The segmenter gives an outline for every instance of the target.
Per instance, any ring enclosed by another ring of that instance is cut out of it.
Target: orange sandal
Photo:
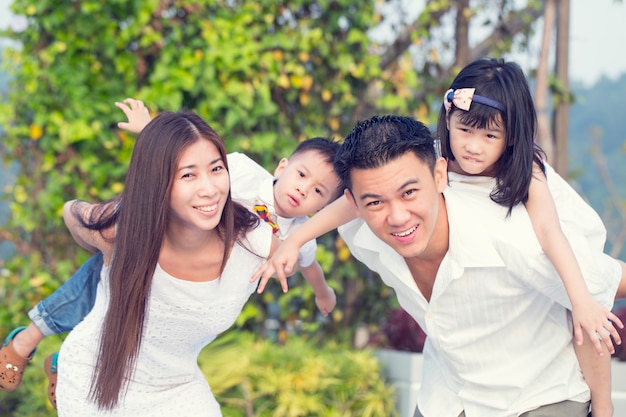
[[[6,338],[0,350],[0,390],[11,392],[15,391],[20,384],[22,380],[24,369],[30,361],[35,353],[36,349],[32,351],[30,355],[26,358],[23,357],[16,352],[13,346],[13,340],[16,334],[25,329],[25,327],[20,327],[13,330]]]
[[[45,358],[44,362],[44,370],[47,376],[49,381],[48,386],[48,398],[50,402],[55,409],[57,408],[56,397],[57,371],[58,351]]]

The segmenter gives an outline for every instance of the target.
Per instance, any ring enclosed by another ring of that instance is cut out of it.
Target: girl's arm
[[[286,277],[291,274],[297,262],[300,249],[305,243],[322,235],[356,218],[356,213],[350,203],[345,196],[342,196],[332,203],[325,207],[314,215],[307,221],[292,231],[282,243],[271,258],[261,267],[256,271],[251,280],[254,281],[261,275],[261,279],[257,291],[258,293],[262,293],[270,277],[275,274],[285,292],[288,287]]]
[[[621,343],[618,332],[610,321],[617,323],[619,327],[623,327],[622,322],[613,314],[593,299],[587,287],[574,253],[568,241],[561,228],[556,207],[543,172],[535,165],[533,171],[533,176],[529,189],[529,197],[525,205],[534,229],[535,233],[542,248],[554,266],[563,282],[572,306],[572,314],[575,340],[578,345],[583,344],[583,330],[588,333],[599,354],[603,353],[601,341],[608,347],[609,352],[614,353],[613,344],[609,336],[613,336],[617,344]]]

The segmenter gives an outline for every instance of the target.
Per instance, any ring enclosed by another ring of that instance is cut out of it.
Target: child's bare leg
[[[583,374],[591,392],[591,409],[593,417],[613,417],[613,406],[611,396],[611,356],[606,346],[603,343],[603,355],[599,356],[588,334],[584,331],[584,341],[581,346],[574,344],[577,357]]]
[[[44,337],[38,327],[31,322],[25,329],[16,334],[13,340],[13,346],[16,352],[22,357],[27,358],[35,349]]]

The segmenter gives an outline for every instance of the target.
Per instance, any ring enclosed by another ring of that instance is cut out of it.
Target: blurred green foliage
[[[367,34],[377,16],[370,2],[355,8],[353,1],[229,1],[187,0],[160,2],[149,0],[117,1],[83,0],[79,1],[15,0],[11,9],[28,20],[23,31],[2,34],[19,42],[20,48],[6,48],[3,63],[10,76],[9,94],[0,104],[3,154],[20,169],[15,183],[4,191],[12,209],[7,225],[0,230],[0,237],[13,243],[16,255],[5,261],[0,278],[0,334],[5,335],[14,327],[27,323],[26,311],[60,286],[89,255],[73,242],[61,221],[62,202],[75,198],[100,202],[123,191],[124,176],[134,142],[134,135],[118,130],[115,123],[125,119],[113,103],[129,96],[143,100],[152,111],[190,109],[200,114],[222,135],[229,151],[244,151],[272,172],[280,158],[288,155],[302,139],[314,136],[340,137],[353,125],[357,107],[362,106],[369,84],[377,82],[383,95],[368,98],[377,109],[407,114],[410,104],[397,99],[393,105],[376,104],[380,97],[397,95],[396,87],[407,88],[406,81],[393,81],[382,71]],[[336,233],[323,238],[319,256],[330,285],[337,291],[340,304],[329,319],[319,318],[311,289],[298,276],[291,278],[291,292],[281,296],[272,282],[265,295],[252,297],[236,326],[262,333],[269,305],[280,305],[278,339],[284,340],[287,331],[308,338],[332,337],[350,343],[350,326],[376,311],[356,308],[359,292],[368,288],[381,312],[390,294],[369,272],[361,279],[360,266],[353,263],[346,248],[336,251]],[[14,413],[27,406],[22,415],[37,416],[30,390],[35,387],[45,394],[45,382],[31,372],[26,381],[29,401],[15,405]],[[46,342],[58,346],[60,337]]]
[[[330,341],[319,344],[308,342],[296,337],[289,338],[284,344],[278,345],[258,339],[248,333],[231,332],[203,351],[200,360],[200,366],[208,377],[212,390],[222,406],[222,413],[228,417],[272,416],[277,417],[363,417],[396,416],[394,388],[387,384],[382,376],[378,361],[369,350],[356,351]]]
[[[411,115],[432,125],[437,113],[432,111],[455,69],[441,65],[437,53],[449,48],[450,42],[433,43],[430,31],[456,3],[444,0],[430,1],[392,45],[374,41],[369,32],[384,19],[374,2],[347,0],[167,0],[13,0],[12,12],[25,18],[24,30],[1,33],[20,47],[6,47],[2,63],[10,78],[9,94],[0,100],[1,151],[19,170],[16,180],[1,197],[12,206],[7,225],[0,227],[0,239],[12,242],[16,253],[0,266],[0,336],[27,322],[26,311],[57,288],[90,256],[74,243],[61,221],[62,204],[69,199],[104,201],[123,191],[124,177],[135,137],[118,129],[116,123],[125,119],[113,103],[131,97],[143,100],[151,111],[190,109],[201,115],[224,138],[228,151],[244,151],[272,172],[280,158],[288,155],[302,139],[321,135],[339,140],[357,121],[375,114],[392,113]],[[279,306],[280,328],[275,337],[278,342],[294,334],[313,340],[332,338],[349,346],[356,324],[376,325],[396,302],[391,291],[371,272],[353,261],[343,241],[333,232],[320,239],[318,257],[330,284],[338,294],[338,306],[329,318],[319,318],[311,289],[297,276],[291,278],[289,293],[280,295],[274,282],[263,296],[252,296],[235,327],[263,333],[270,306]],[[14,404],[14,415],[47,415],[38,401],[46,383],[29,370],[25,402],[16,401],[16,394],[3,397],[2,404]],[[49,338],[41,350],[58,348],[61,338]],[[414,67],[418,60],[426,61],[419,72]],[[376,378],[371,374],[360,377],[363,381]]]
[[[0,104],[0,122],[4,129],[2,141],[6,157],[20,166],[16,183],[5,192],[11,203],[11,215],[1,237],[14,243],[17,255],[6,261],[0,283],[5,295],[0,320],[2,333],[25,321],[24,313],[63,282],[87,256],[68,235],[59,215],[64,201],[75,198],[101,202],[123,191],[124,176],[135,136],[115,127],[125,116],[112,104],[127,97],[142,99],[152,111],[190,109],[199,113],[222,135],[230,151],[245,151],[272,172],[280,158],[289,154],[301,139],[314,136],[340,137],[354,122],[355,109],[363,104],[361,95],[372,82],[382,83],[379,97],[397,94],[396,88],[407,89],[407,81],[395,82],[379,67],[379,60],[367,35],[376,17],[372,3],[354,7],[351,1],[313,2],[303,0],[286,3],[271,1],[115,1],[83,0],[76,2],[32,0],[15,0],[12,11],[25,16],[28,23],[24,31],[4,33],[19,42],[22,47],[5,50],[4,63],[11,76],[9,97]],[[347,252],[340,259],[334,251],[334,235],[320,253],[330,283],[341,296],[347,280],[355,280],[359,275]],[[312,323],[315,309],[311,290],[293,285],[293,291],[279,302],[292,309],[280,310],[283,322],[290,317]],[[239,325],[263,324],[266,303],[276,303],[271,291],[251,303]],[[373,107],[401,113],[408,112],[408,102],[399,101],[388,109],[373,98]],[[348,325],[340,307],[330,321]],[[373,279],[365,285],[374,285],[377,293],[380,285]],[[349,321],[362,320],[353,314]]]
[[[358,351],[331,341],[319,343],[292,337],[280,345],[255,337],[250,333],[231,330],[223,335],[201,352],[199,359],[199,365],[210,384],[225,417],[393,417],[398,415],[395,409],[395,389],[383,379],[378,360],[369,350]],[[10,394],[0,391],[0,417],[51,417],[57,414],[47,400],[47,381],[42,366],[44,358],[58,346],[59,338],[55,336],[43,341],[33,361],[25,372],[23,385]]]

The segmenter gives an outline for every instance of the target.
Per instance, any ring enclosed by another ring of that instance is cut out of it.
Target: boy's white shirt
[[[279,227],[278,236],[284,240],[294,228],[308,220],[309,216],[300,216],[292,218],[284,218],[277,215],[274,206],[273,184],[275,179],[273,175],[246,155],[238,152],[234,152],[227,155],[231,185],[231,198],[252,211],[253,206],[257,204],[265,204],[272,218]],[[309,267],[315,260],[317,247],[316,240],[311,240],[302,246],[299,253],[298,261],[299,267]]]
[[[402,257],[390,247],[378,239],[360,218],[340,227],[339,231],[354,256],[378,274],[387,285],[394,288],[400,304],[419,324],[428,335],[424,351],[424,368],[418,403],[423,416],[456,417],[464,410],[466,417],[513,417],[543,405],[569,400],[584,402],[589,400],[589,391],[581,372],[572,346],[572,330],[567,311],[570,306],[567,294],[555,269],[542,251],[525,208],[519,204],[507,218],[505,208],[484,197],[486,193],[473,186],[455,186],[454,182],[444,193],[450,226],[449,249],[439,268],[430,301],[426,300],[417,287]],[[620,264],[608,257],[593,271],[619,278],[621,271]],[[605,288],[604,298],[614,295],[614,289]]]

